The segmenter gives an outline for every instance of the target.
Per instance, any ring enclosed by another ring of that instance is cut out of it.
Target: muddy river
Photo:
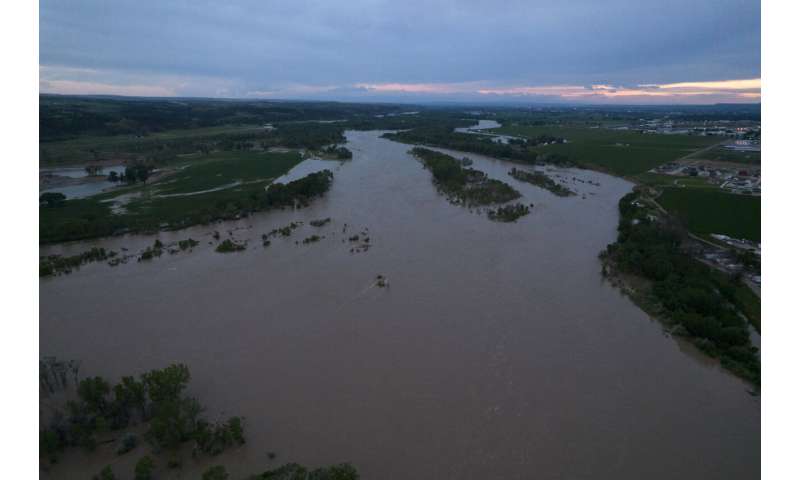
[[[312,466],[351,461],[366,479],[723,479],[756,478],[760,471],[760,405],[744,383],[672,337],[602,278],[597,254],[616,237],[617,202],[633,185],[620,179],[589,171],[552,170],[581,194],[563,199],[506,175],[512,164],[466,153],[477,168],[516,187],[533,206],[530,214],[511,224],[495,223],[482,214],[449,204],[432,186],[430,173],[408,154],[409,146],[381,139],[379,132],[347,132],[352,161],[327,163],[336,176],[330,193],[304,210],[269,212],[238,221],[158,235],[164,243],[191,237],[202,241],[194,251],[116,267],[93,263],[70,275],[40,281],[40,354],[82,361],[81,374],[115,377],[178,362],[188,363],[192,373],[190,393],[202,399],[209,417],[238,414],[246,416],[246,446],[211,460],[189,461],[180,478],[196,478],[201,467],[223,462],[235,479],[291,460]],[[109,462],[130,473],[139,455],[120,457],[71,453],[51,473],[48,478],[87,478]],[[136,251],[152,243],[154,236],[128,236],[45,248],[43,252],[78,253],[93,245]],[[212,231],[250,242],[245,252],[219,255],[210,244]],[[262,248],[260,235],[295,220],[306,222],[293,235]],[[369,250],[353,253],[348,237],[364,231],[370,237]],[[315,229],[308,221],[327,217],[333,222]],[[326,238],[304,246],[302,239],[316,233]],[[374,286],[377,274],[388,278],[389,288]],[[601,184],[573,182],[573,177]]]

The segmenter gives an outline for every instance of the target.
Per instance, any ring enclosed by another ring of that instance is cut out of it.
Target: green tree
[[[138,179],[145,184],[150,175],[150,172],[148,168],[143,166],[143,167],[138,170]]]
[[[141,164],[126,166],[124,176],[126,182],[131,183],[135,183],[139,181],[146,183],[146,181],[149,177],[150,169],[147,165]]]
[[[134,377],[126,376],[121,379],[120,383],[114,386],[113,392],[114,392],[115,401],[125,408],[135,408],[139,409],[143,418],[145,418],[145,414],[147,395],[144,382],[137,381]]]
[[[102,378],[98,376],[92,378],[87,378],[81,381],[78,388],[78,393],[79,397],[86,405],[90,412],[95,413],[102,413],[106,411],[107,403],[106,397],[110,390],[110,385]]]
[[[54,207],[62,205],[66,199],[66,197],[63,193],[57,192],[46,192],[41,195],[39,199],[40,203],[46,203],[47,207]]]
[[[111,467],[107,465],[100,472],[100,473],[94,476],[92,480],[116,480],[116,476],[115,476]]]
[[[135,467],[135,480],[151,480],[155,466],[154,462],[150,456],[143,456],[137,463]]]
[[[190,378],[189,368],[183,364],[174,364],[160,370],[153,370],[142,375],[142,380],[146,387],[150,399],[156,406],[164,402],[178,400],[182,391],[184,390]]]
[[[243,423],[241,417],[235,416],[237,417],[231,417],[228,422],[228,427],[232,441],[236,443],[241,445],[245,443]]]
[[[181,443],[190,439],[197,429],[199,416],[202,410],[199,403],[195,398],[187,398],[165,401],[159,405],[153,418],[150,422],[150,436],[159,446],[170,449],[176,449]]]
[[[202,480],[228,480],[229,476],[224,466],[220,465],[216,465],[209,468],[204,472],[202,476]]]
[[[359,475],[356,469],[351,465],[347,463],[319,468],[312,471],[308,476],[308,480],[359,480]]]
[[[58,453],[62,450],[63,446],[58,434],[52,430],[40,430],[40,455],[46,456],[51,463],[55,463],[58,458]]]

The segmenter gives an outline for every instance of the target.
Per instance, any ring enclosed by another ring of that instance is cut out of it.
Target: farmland
[[[564,155],[577,164],[609,172],[616,175],[628,176],[645,172],[659,165],[681,158],[719,141],[711,137],[680,135],[648,135],[632,131],[595,128],[549,126],[520,126],[506,125],[491,131],[494,133],[532,138],[536,138],[542,135],[552,135],[565,138],[567,143],[536,147],[536,152],[559,154]]]
[[[184,194],[218,188],[237,182],[243,183],[271,179],[282,175],[301,161],[301,157],[297,152],[279,153],[270,153],[246,151],[235,151],[233,152],[216,152],[207,156],[203,157],[202,161],[193,162],[170,178],[158,185],[160,194],[168,195],[179,194]]]
[[[761,159],[761,151],[743,151],[733,150],[722,147],[716,147],[689,157],[693,160],[705,160],[717,162],[723,162],[738,163],[750,165],[760,165]]]
[[[233,134],[254,134],[265,130],[261,127],[250,125],[241,126],[237,125],[226,125],[191,129],[176,129],[139,136],[130,134],[110,135],[91,135],[65,140],[46,142],[40,142],[40,156],[42,165],[65,165],[86,163],[110,158],[123,160],[135,157],[136,154],[160,150],[163,143],[173,144],[180,141],[191,142],[199,142],[206,140],[215,139]]]
[[[759,197],[731,194],[719,191],[704,189],[680,188],[665,188],[658,201],[665,209],[683,221],[691,232],[702,235],[709,235],[713,233],[722,234],[737,238],[760,241],[760,210],[761,202]]]

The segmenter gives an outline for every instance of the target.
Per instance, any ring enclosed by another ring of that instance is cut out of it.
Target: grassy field
[[[720,147],[714,148],[690,157],[691,159],[700,160],[705,160],[736,163],[740,163],[750,165],[761,165],[760,152],[751,152],[735,151]]]
[[[266,153],[246,151],[236,152],[218,152],[202,157],[163,182],[156,184],[160,194],[167,195],[188,193],[218,188],[236,182],[246,182],[271,179],[282,175],[300,162],[301,158],[298,152],[282,153]]]
[[[179,173],[157,182],[123,188],[84,199],[67,200],[63,206],[52,208],[40,207],[40,242],[45,243],[71,239],[90,238],[109,235],[121,230],[147,231],[165,227],[176,227],[207,222],[228,214],[235,215],[277,177],[287,172],[301,161],[299,152],[277,153],[251,152],[222,152],[191,164]],[[211,192],[166,197],[161,195],[184,194],[220,187],[238,181],[239,185]],[[111,212],[114,201],[124,197],[130,198],[121,212]]]
[[[163,132],[153,133],[143,137],[137,137],[133,135],[95,136],[85,136],[68,140],[40,143],[40,165],[62,165],[91,163],[97,155],[102,157],[115,154],[124,154],[146,150],[161,142],[182,139],[193,139],[216,136],[234,133],[240,133],[262,129],[262,127],[253,125],[243,126],[228,125],[202,128],[168,130]]]
[[[709,137],[682,135],[666,135],[642,134],[630,131],[573,127],[545,126],[504,126],[492,131],[498,133],[533,138],[544,134],[566,138],[568,143],[540,147],[535,150],[545,153],[551,152],[566,155],[574,161],[580,164],[601,169],[620,176],[629,176],[645,172],[659,165],[678,159],[717,142],[719,140]]]
[[[760,241],[760,197],[730,194],[717,190],[697,188],[671,188],[664,188],[658,201],[664,208],[685,222],[690,231],[699,235],[708,235],[714,233],[727,235],[732,237]]]
[[[719,190],[718,186],[708,182],[704,177],[676,176],[648,172],[632,175],[631,179],[645,185],[659,187],[676,187],[713,190]]]

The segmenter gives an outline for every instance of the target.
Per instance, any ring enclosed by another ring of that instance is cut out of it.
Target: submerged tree
[[[224,466],[220,465],[216,465],[209,468],[204,472],[202,476],[202,480],[228,480],[229,476]]]
[[[66,197],[63,193],[57,192],[46,192],[41,195],[39,200],[40,204],[45,203],[47,207],[56,207],[61,205],[66,201]]]
[[[139,460],[136,464],[135,469],[135,480],[151,480],[155,466],[154,462],[151,457],[146,455]]]

